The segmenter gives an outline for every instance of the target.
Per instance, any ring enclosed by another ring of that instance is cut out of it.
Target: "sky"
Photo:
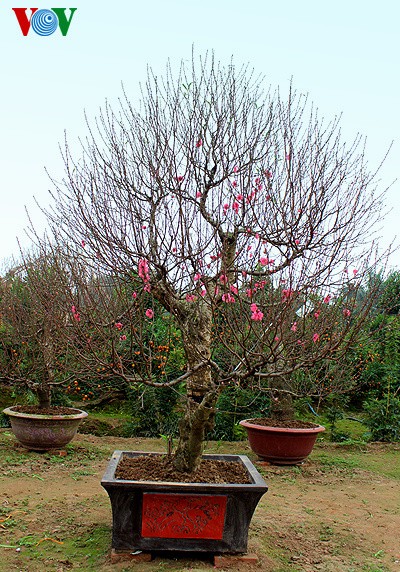
[[[24,249],[31,243],[24,230],[28,225],[28,214],[40,233],[46,224],[37,203],[45,208],[49,203],[52,184],[46,171],[55,179],[62,178],[63,170],[59,148],[66,134],[73,150],[79,156],[79,137],[86,134],[85,113],[93,119],[106,100],[115,103],[122,94],[122,85],[133,103],[138,102],[140,81],[144,83],[148,64],[158,73],[162,73],[168,58],[174,63],[190,59],[193,45],[198,54],[213,49],[217,60],[228,63],[232,56],[237,64],[248,64],[265,77],[266,84],[286,90],[291,80],[298,91],[308,94],[323,117],[329,119],[341,113],[343,138],[350,141],[360,132],[367,140],[366,155],[372,170],[378,167],[392,143],[391,151],[380,172],[382,189],[390,185],[386,202],[389,213],[381,223],[382,246],[388,246],[400,232],[400,176],[400,100],[400,35],[398,31],[400,4],[397,0],[338,0],[332,3],[318,0],[286,0],[282,2],[267,0],[151,0],[146,2],[135,0],[69,0],[31,0],[28,6],[40,9],[76,7],[67,35],[63,36],[58,29],[50,36],[40,36],[31,29],[24,37],[12,8],[27,7],[25,0],[0,0],[1,88],[0,93],[0,262],[5,265],[19,253],[19,242]],[[391,266],[399,269],[398,254],[391,256]]]

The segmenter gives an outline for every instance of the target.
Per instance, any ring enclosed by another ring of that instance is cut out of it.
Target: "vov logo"
[[[12,8],[16,16],[23,35],[27,36],[31,27],[34,32],[40,36],[48,36],[54,33],[59,26],[62,35],[65,36],[68,34],[69,28],[74,14],[77,8],[69,8],[70,12],[69,18],[67,18],[66,13],[67,8],[56,8],[46,9],[30,8],[31,14],[29,19],[27,12],[28,8]]]

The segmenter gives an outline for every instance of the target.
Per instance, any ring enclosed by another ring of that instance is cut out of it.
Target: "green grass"
[[[333,446],[335,450],[331,451],[328,444],[320,447],[316,446],[312,454],[312,459],[319,462],[324,470],[328,470],[334,468],[349,472],[353,472],[356,469],[364,470],[379,475],[398,480],[400,480],[400,445],[396,444],[386,444],[382,446],[378,444],[368,444],[341,443]]]

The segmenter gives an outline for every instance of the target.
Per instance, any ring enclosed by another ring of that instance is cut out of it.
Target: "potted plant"
[[[3,413],[9,416],[13,432],[22,445],[29,449],[40,451],[64,447],[74,436],[81,420],[88,414],[80,409],[63,406],[52,406],[51,401],[52,391],[64,387],[71,378],[71,373],[68,369],[68,339],[65,335],[66,319],[64,296],[66,292],[67,275],[62,272],[54,255],[43,251],[34,255],[25,254],[20,264],[9,271],[1,281],[0,299],[1,317],[1,346],[0,351],[1,379],[3,383],[11,384],[16,391],[29,390],[35,398],[36,405],[18,405],[6,408]]]
[[[249,419],[240,421],[240,425],[246,429],[251,449],[257,455],[260,460],[269,462],[278,465],[296,465],[302,463],[308,456],[311,452],[315,443],[318,434],[326,430],[322,425],[291,419],[284,421],[278,421],[272,418],[255,419]]]
[[[88,137],[84,161],[77,160],[67,143],[64,151],[65,175],[62,183],[54,183],[53,203],[47,214],[49,227],[61,246],[68,245],[67,257],[80,264],[91,277],[75,286],[77,301],[72,304],[81,317],[76,326],[83,340],[91,339],[91,351],[81,356],[127,387],[135,383],[174,388],[180,394],[183,409],[177,445],[172,456],[173,468],[183,476],[194,474],[202,460],[204,440],[213,427],[217,398],[226,387],[240,385],[274,393],[292,374],[324,361],[339,360],[354,341],[377,293],[372,287],[357,306],[356,301],[373,249],[371,229],[381,216],[381,200],[373,191],[375,177],[367,173],[359,140],[346,148],[341,141],[337,119],[327,126],[291,87],[287,99],[263,90],[262,81],[255,80],[248,68],[223,67],[210,54],[189,66],[182,62],[177,77],[169,66],[162,82],[150,71],[138,112],[127,99],[115,113],[108,103]],[[126,485],[131,513],[114,517],[113,547],[143,546],[130,526],[133,512],[143,516],[144,500],[134,501],[137,478],[115,480],[116,453],[104,478],[104,485],[115,487],[114,513],[126,504],[119,495]],[[172,358],[179,341],[185,365]],[[127,528],[120,527],[121,517]]]

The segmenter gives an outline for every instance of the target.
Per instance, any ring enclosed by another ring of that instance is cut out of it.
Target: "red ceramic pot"
[[[240,424],[246,429],[250,446],[253,452],[261,459],[277,465],[296,465],[302,463],[312,451],[314,444],[319,433],[325,431],[325,426],[309,424],[311,427],[303,428],[293,428],[258,425],[254,419],[240,421]]]

